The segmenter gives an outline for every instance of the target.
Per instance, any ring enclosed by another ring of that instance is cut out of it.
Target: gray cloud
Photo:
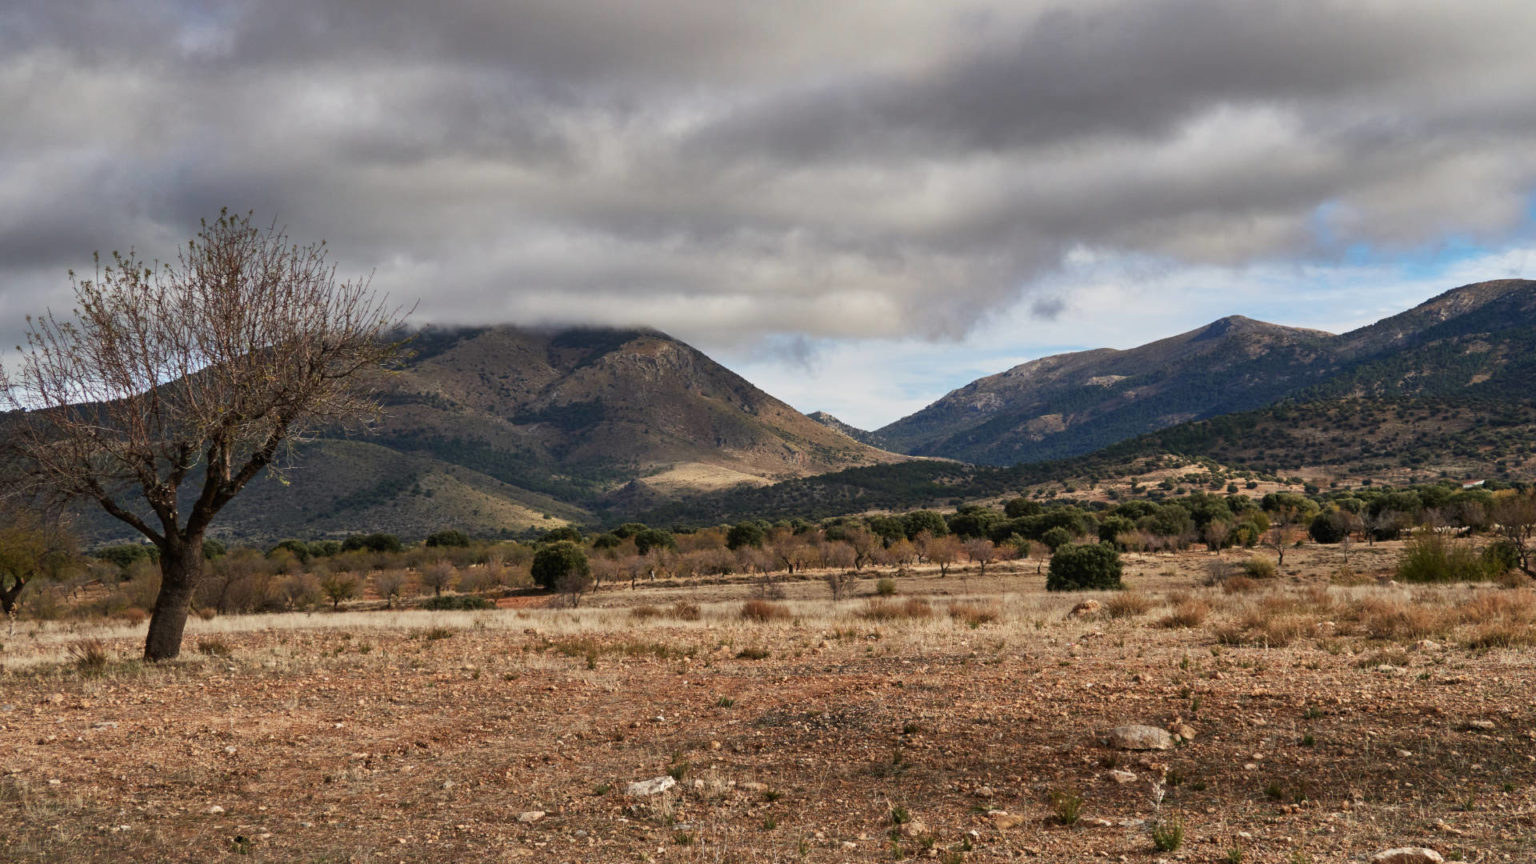
[[[1496,244],[1527,226],[1536,174],[1536,65],[1523,41],[1536,29],[1536,5],[1501,2],[1295,3],[1171,0],[994,3],[669,1],[641,4],[296,0],[121,4],[17,0],[0,16],[0,344],[14,344],[19,309],[59,302],[65,269],[88,267],[90,250],[132,247],[163,256],[222,205],[280,220],[298,238],[326,237],[344,269],[375,271],[377,283],[430,319],[646,323],[713,346],[769,336],[955,336],[1036,288],[1073,250],[1090,249],[1196,265],[1325,260],[1358,243],[1410,250],[1457,235]],[[1036,299],[1036,315],[1059,314],[1061,298]]]

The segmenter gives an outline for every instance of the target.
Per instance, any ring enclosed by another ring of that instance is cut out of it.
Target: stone
[[[1431,849],[1420,847],[1401,847],[1383,851],[1373,856],[1370,860],[1370,864],[1443,864],[1444,860],[1440,854]]]
[[[1490,731],[1496,728],[1496,724],[1493,721],[1484,719],[1470,720],[1467,724],[1468,728],[1486,731]]]
[[[648,780],[629,783],[626,789],[626,794],[633,797],[646,797],[660,794],[674,788],[677,784],[675,779],[670,776],[661,776]]]
[[[1175,745],[1172,736],[1164,729],[1144,725],[1130,724],[1113,728],[1109,731],[1107,742],[1109,746],[1124,750],[1169,750]]]
[[[204,812],[209,815],[217,815],[225,813],[225,809],[221,806],[217,805],[212,805],[205,810]]]
[[[972,796],[979,798],[991,798],[995,796],[995,791],[989,786],[977,786],[972,791]]]
[[[1187,742],[1195,739],[1197,732],[1193,727],[1187,724],[1179,724],[1170,731],[1180,739]]]
[[[913,819],[900,825],[900,832],[902,836],[909,838],[914,838],[923,836],[929,833],[928,828],[925,823],[917,819]]]
[[[996,829],[1001,831],[1016,828],[1024,822],[1024,817],[1001,810],[988,811],[988,815]]]
[[[1132,772],[1118,769],[1109,771],[1108,775],[1115,783],[1124,785],[1136,781],[1137,775]]]
[[[547,815],[545,811],[536,811],[527,811],[520,813],[517,817],[517,822],[525,824],[529,824],[540,821]]]

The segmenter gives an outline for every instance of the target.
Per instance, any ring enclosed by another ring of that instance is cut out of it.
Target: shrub
[[[1069,544],[1056,549],[1051,558],[1046,588],[1051,591],[1118,589],[1124,587],[1121,581],[1122,569],[1119,553],[1113,545],[1105,543],[1090,545]]]
[[[100,639],[91,639],[72,643],[66,651],[76,669],[83,674],[92,675],[100,674],[105,670],[110,658],[106,645]]]
[[[791,617],[789,609],[781,604],[766,600],[754,599],[744,602],[740,615],[745,620],[760,622],[767,622],[775,620],[784,620]]]
[[[951,606],[948,612],[952,619],[965,624],[972,628],[976,628],[983,624],[997,621],[1000,617],[1000,612],[996,604],[959,603]]]
[[[424,545],[428,547],[468,547],[471,541],[467,534],[462,531],[450,529],[435,532],[427,536]]]
[[[1135,617],[1146,613],[1153,607],[1154,601],[1146,595],[1136,591],[1126,591],[1108,599],[1103,606],[1109,617],[1117,619]]]
[[[1242,569],[1245,575],[1252,579],[1270,579],[1276,577],[1277,571],[1275,562],[1267,557],[1259,556],[1253,556],[1242,563]]]
[[[1150,828],[1150,835],[1156,849],[1161,852],[1170,852],[1175,851],[1181,847],[1184,837],[1184,823],[1181,815],[1175,812],[1154,819]]]
[[[1482,551],[1481,559],[1486,571],[1491,578],[1501,575],[1519,567],[1520,562],[1518,545],[1511,541],[1504,538],[1491,544]]]
[[[670,616],[678,620],[689,621],[696,621],[701,619],[702,615],[701,609],[698,604],[687,601],[678,601],[670,608]]]
[[[1335,513],[1319,513],[1310,523],[1308,527],[1308,534],[1316,542],[1320,544],[1336,544],[1346,539],[1348,535],[1344,521]]]
[[[1220,582],[1222,591],[1227,594],[1247,594],[1257,590],[1260,586],[1258,581],[1245,575],[1233,575]]]
[[[856,580],[855,575],[848,571],[834,571],[827,574],[824,578],[832,596],[833,601],[839,601],[845,598],[851,590]]]
[[[882,578],[876,581],[875,589],[877,594],[884,597],[888,597],[894,595],[897,589],[894,579],[888,578]]]
[[[1069,826],[1074,824],[1078,821],[1083,800],[1081,796],[1070,791],[1062,790],[1052,790],[1049,796],[1050,803],[1054,817],[1060,824]]]
[[[1210,613],[1210,606],[1201,599],[1185,597],[1177,600],[1171,613],[1159,622],[1161,626],[1169,628],[1192,628],[1200,626]]]
[[[207,656],[227,658],[232,655],[232,648],[218,636],[199,638],[196,643],[196,649],[197,653]]]
[[[1427,534],[1408,542],[1397,564],[1397,579],[1406,582],[1438,582],[1483,581],[1489,577],[1488,568],[1468,544],[1453,541],[1437,534]]]

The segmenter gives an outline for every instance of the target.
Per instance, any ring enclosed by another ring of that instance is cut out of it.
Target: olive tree
[[[0,369],[5,402],[19,414],[9,431],[30,478],[62,497],[86,499],[148,538],[158,549],[162,578],[146,637],[145,658],[157,662],[178,656],[188,611],[203,570],[203,538],[217,515],[253,478],[282,469],[294,446],[321,426],[372,415],[379,410],[368,387],[369,373],[396,355],[399,345],[390,338],[402,319],[371,289],[367,278],[339,282],[322,242],[301,247],[275,226],[265,229],[227,211],[203,226],[170,264],[146,263],[129,251],[84,279],[70,272],[75,308],[72,317],[47,313],[28,320],[26,345],[14,370]]]

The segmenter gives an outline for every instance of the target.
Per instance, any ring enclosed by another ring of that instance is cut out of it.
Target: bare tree
[[[74,557],[73,539],[57,515],[37,512],[18,506],[0,506],[0,610],[8,619],[13,633],[17,606],[27,585],[38,576],[57,576]]]
[[[1492,512],[1492,517],[1502,537],[1508,542],[1515,553],[1518,568],[1529,577],[1536,580],[1536,494],[1522,493],[1496,499]]]
[[[146,639],[145,658],[156,662],[178,656],[188,610],[203,569],[202,541],[214,518],[254,477],[281,467],[292,446],[324,424],[375,414],[379,408],[366,387],[367,373],[397,354],[399,345],[388,337],[402,319],[371,290],[367,279],[339,282],[322,244],[293,245],[282,229],[253,227],[249,217],[222,213],[198,233],[169,265],[147,265],[130,251],[86,280],[70,273],[76,309],[72,320],[47,313],[28,322],[27,345],[14,374],[0,369],[0,383],[9,407],[23,412],[11,431],[31,477],[58,495],[89,500],[150,539],[159,548],[162,579]]]

